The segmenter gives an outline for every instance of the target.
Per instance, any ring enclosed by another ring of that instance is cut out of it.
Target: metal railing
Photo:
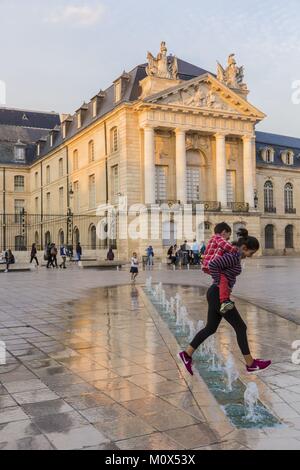
[[[286,207],[285,209],[285,213],[288,214],[296,214],[297,212],[296,208]]]
[[[240,202],[231,202],[227,204],[228,209],[229,209],[233,212],[244,213],[248,213],[250,208],[250,207],[248,203]]]
[[[97,237],[97,225],[101,222],[105,228],[106,221],[105,218],[94,215],[77,215],[70,212],[66,214],[29,214],[24,211],[17,214],[0,214],[0,250],[12,249],[14,251],[29,251],[33,243],[36,243],[38,250],[44,250],[46,243],[54,243],[58,246],[63,244],[74,247],[79,242],[84,250],[92,250],[105,249],[111,246],[115,249],[117,248],[116,236],[112,238],[101,240]]]
[[[277,213],[277,209],[274,207],[269,206],[265,206],[265,213],[275,214]]]

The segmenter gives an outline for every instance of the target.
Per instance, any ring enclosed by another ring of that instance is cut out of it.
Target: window
[[[274,226],[272,225],[267,225],[265,228],[265,248],[268,249],[274,249],[275,245],[274,244]]]
[[[191,167],[187,167],[187,198],[189,203],[194,202],[199,202],[200,200],[200,169],[199,167],[195,167],[189,166]]]
[[[92,107],[92,111],[93,117],[96,117],[97,113],[97,100],[96,98],[93,102]]]
[[[264,198],[265,212],[275,212],[274,205],[274,191],[273,184],[271,181],[267,181],[264,186]]]
[[[89,208],[92,209],[96,207],[96,196],[95,179],[95,175],[91,175],[90,177],[89,175]]]
[[[67,131],[66,123],[63,123],[62,126],[62,136],[64,140],[66,137],[66,129]]]
[[[82,125],[81,112],[78,112],[77,117],[77,128],[79,129],[81,126]]]
[[[24,211],[25,203],[25,201],[23,200],[17,199],[14,201],[15,217],[15,223],[22,223],[22,215]]]
[[[50,168],[49,164],[46,168],[46,184],[50,184],[50,175],[51,177],[50,172]]]
[[[35,186],[35,189],[38,189],[39,185],[39,183],[38,179],[39,175],[38,172],[35,172],[35,184],[34,182]]]
[[[50,135],[50,147],[53,147],[54,137],[52,132]]]
[[[59,213],[62,214],[64,213],[64,188],[62,187],[60,188],[59,189]]]
[[[294,203],[293,186],[291,183],[287,183],[285,186],[284,192],[285,204],[285,212],[288,213],[294,212]]]
[[[61,247],[63,244],[64,246],[65,238],[63,229],[60,229],[58,236],[59,242]]]
[[[117,203],[118,202],[119,186],[119,170],[118,165],[111,167],[111,178],[112,178],[111,182],[112,194],[111,193],[113,203]]]
[[[89,230],[90,234],[90,249],[92,250],[96,250],[96,238],[97,240],[96,233],[96,227],[95,225],[91,225]]]
[[[294,153],[291,151],[287,150],[287,151],[282,152],[281,156],[283,163],[290,166],[294,164]]]
[[[74,194],[74,209],[75,213],[79,213],[80,209],[80,205],[79,190],[79,181],[75,181],[73,186]]]
[[[168,167],[164,166],[156,166],[155,171],[156,169],[155,187],[156,197],[156,201],[167,201],[168,197],[167,184],[167,175]]]
[[[37,196],[35,199],[35,214],[38,214],[39,212],[39,199]]]
[[[293,249],[294,247],[294,228],[292,225],[288,225],[285,229],[285,248],[288,249]]]
[[[94,162],[95,157],[94,152],[94,142],[95,141],[91,140],[88,145],[88,153],[89,163]]]
[[[78,228],[79,227],[75,227],[73,231],[73,237],[75,246],[76,245],[79,243],[80,243],[80,232]]]
[[[266,147],[261,150],[261,155],[263,160],[267,163],[273,163],[274,161],[275,151],[274,149],[270,147]]]
[[[64,170],[63,165],[63,158],[60,158],[59,161],[59,176],[60,178],[63,177]]]
[[[227,201],[229,205],[236,202],[236,172],[234,171],[227,171],[226,175],[227,177]]]
[[[25,147],[23,146],[16,146],[14,150],[14,153],[15,161],[22,162],[26,161],[25,160]]]
[[[24,192],[24,188],[25,182],[24,176],[19,176],[19,175],[14,177],[14,188],[15,192]]]
[[[122,87],[121,80],[119,80],[119,81],[115,83],[115,101],[117,104],[120,100],[121,102],[122,94]]]
[[[73,155],[73,169],[74,171],[78,170],[79,159],[78,158],[78,150],[74,150]]]
[[[113,153],[118,151],[118,131],[117,127],[116,127],[111,130],[111,152]]]
[[[51,195],[49,191],[46,195],[46,213],[49,214],[50,214],[51,200]]]

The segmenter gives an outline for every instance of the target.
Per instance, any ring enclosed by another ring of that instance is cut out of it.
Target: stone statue
[[[235,54],[231,54],[228,58],[228,64],[225,70],[220,63],[218,63],[217,70],[217,79],[226,85],[232,88],[246,90],[248,86],[243,82],[244,78],[244,67],[238,67],[235,58]]]
[[[178,65],[176,57],[168,58],[167,54],[167,50],[166,43],[162,41],[161,45],[160,50],[156,58],[149,51],[147,56],[148,64],[146,71],[147,75],[150,76],[167,79],[177,79],[178,69]]]

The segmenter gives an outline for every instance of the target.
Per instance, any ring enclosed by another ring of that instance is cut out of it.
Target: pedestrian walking
[[[78,242],[76,246],[76,251],[77,261],[79,262],[81,261],[82,253],[82,248],[80,243]]]
[[[131,275],[131,280],[133,284],[135,282],[137,277],[139,273],[138,267],[139,265],[138,257],[136,252],[134,252],[131,259],[131,267],[130,271]]]
[[[146,249],[147,259],[147,266],[149,270],[153,269],[154,261],[153,262],[154,256],[154,251],[152,246],[151,245]]]
[[[108,252],[107,255],[107,261],[114,261],[115,256],[113,251],[112,247],[110,247]]]
[[[36,263],[36,266],[39,266],[39,262],[37,256],[37,250],[36,245],[34,242],[32,245],[30,259],[30,263],[31,265],[34,259]]]
[[[60,264],[60,268],[66,269],[66,265],[67,251],[65,245],[62,245],[60,248],[60,255],[62,259],[62,263]]]

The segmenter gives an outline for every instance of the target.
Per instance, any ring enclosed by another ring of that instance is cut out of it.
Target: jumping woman
[[[250,258],[258,251],[260,246],[257,238],[246,236],[238,240],[237,244],[238,250],[233,253],[227,253],[214,259],[209,265],[210,273],[214,281],[207,294],[207,298],[209,306],[208,311],[208,318],[206,327],[198,333],[187,349],[179,354],[179,356],[189,373],[193,376],[193,355],[200,345],[217,332],[223,317],[233,327],[236,333],[239,347],[244,357],[248,373],[255,373],[269,368],[272,362],[268,360],[254,359],[251,354],[249,347],[247,335],[247,327],[240,315],[236,307],[223,315],[219,312],[221,307],[219,287],[222,273],[228,280],[231,291],[236,283],[236,279],[242,272],[241,259]]]

